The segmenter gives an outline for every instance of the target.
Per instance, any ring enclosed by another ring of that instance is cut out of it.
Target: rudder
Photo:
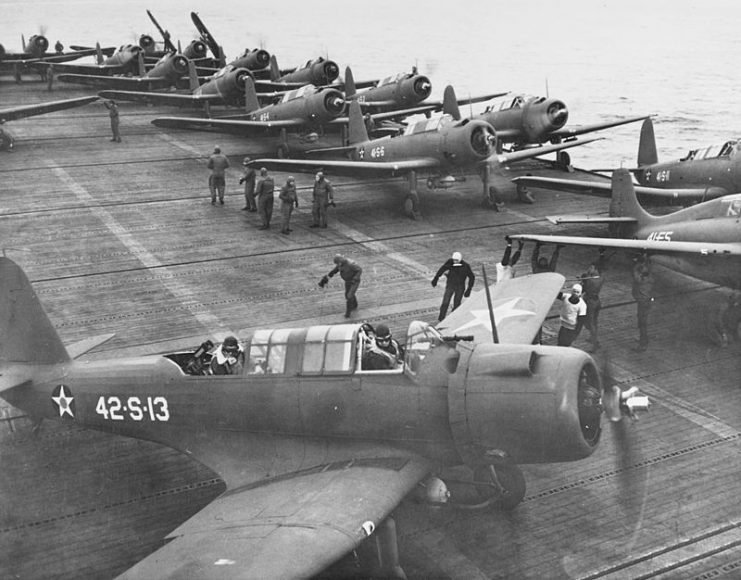
[[[658,163],[658,158],[655,138],[652,120],[650,117],[644,120],[641,129],[637,162],[638,168]]]
[[[27,277],[21,268],[8,258],[0,257],[0,363],[11,363],[56,364],[71,360],[64,346],[41,304]]]
[[[622,168],[614,171],[612,176],[611,187],[610,217],[630,217],[636,219],[638,226],[654,218],[644,210],[638,201],[632,179],[632,174],[626,169]]]

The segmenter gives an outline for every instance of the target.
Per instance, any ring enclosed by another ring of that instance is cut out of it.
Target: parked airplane
[[[157,58],[161,58],[169,53],[176,53],[181,54],[190,60],[197,60],[206,58],[208,49],[205,43],[200,40],[193,40],[188,44],[184,50],[181,50],[173,44],[169,32],[163,29],[150,11],[146,10],[149,17],[164,39],[164,51],[149,50],[145,50],[145,56],[151,56]]]
[[[411,218],[417,215],[419,201],[416,184],[418,171],[432,173],[427,181],[428,188],[449,188],[458,180],[450,172],[462,173],[467,170],[476,169],[481,173],[484,184],[484,198],[491,201],[493,193],[489,187],[490,170],[502,164],[531,158],[586,143],[590,141],[576,141],[496,155],[496,135],[492,126],[481,120],[454,120],[458,108],[453,87],[447,86],[444,95],[444,115],[407,125],[403,135],[370,140],[358,102],[351,102],[349,112],[349,145],[309,151],[305,160],[259,159],[251,162],[252,166],[295,171],[313,172],[320,168],[336,173],[343,173],[355,176],[366,175],[389,177],[408,176],[409,188],[405,202],[405,211]]]
[[[217,70],[222,68],[228,64],[238,68],[246,68],[252,71],[265,71],[268,77],[269,75],[270,53],[263,49],[245,49],[243,55],[232,61],[227,63],[223,48],[215,39],[200,18],[197,13],[191,11],[191,18],[201,37],[201,41],[207,46],[213,55],[213,59],[209,62],[201,61],[199,64],[199,74],[209,74],[215,71],[207,71],[200,67],[210,67]]]
[[[98,96],[84,97],[39,103],[8,108],[0,110],[0,150],[8,150],[14,148],[14,138],[8,131],[3,129],[2,126],[5,122],[31,116],[39,115],[84,105],[98,100]]]
[[[45,36],[40,34],[31,36],[27,43],[22,36],[23,52],[19,53],[7,52],[4,47],[0,44],[0,74],[13,74],[17,82],[21,82],[22,74],[34,65],[41,63],[53,64],[69,62],[87,56],[96,55],[96,50],[91,48],[65,52],[60,44],[58,51],[51,53],[47,52],[49,41]],[[40,70],[34,67],[44,78],[45,72],[44,68]]]
[[[432,85],[429,78],[416,72],[416,68],[410,73],[401,73],[384,78],[373,86],[358,92],[350,66],[346,67],[344,82],[345,98],[348,102],[355,100],[360,103],[362,110],[367,111],[377,112],[407,108],[422,104],[434,105],[438,111],[442,109],[443,102],[432,102],[425,100],[431,95]],[[464,99],[457,100],[459,105],[465,105],[482,102],[503,96],[507,92],[501,92]]]
[[[667,203],[687,204],[719,197],[732,193],[741,192],[741,155],[738,151],[739,139],[730,140],[719,146],[711,146],[690,150],[686,156],[679,160],[659,163],[652,119],[647,117],[643,123],[640,136],[637,164],[637,168],[631,169],[640,185],[634,187],[641,199]],[[517,183],[551,189],[603,194],[608,195],[611,189],[610,182],[587,182],[576,180],[548,179],[524,177],[513,180]]]
[[[225,481],[228,491],[168,535],[169,542],[123,574],[122,578],[157,578],[194,575],[200,578],[293,578],[314,576],[376,533],[384,577],[400,570],[390,512],[440,465],[466,465],[474,472],[474,484],[490,504],[513,508],[525,494],[525,480],[517,464],[573,461],[589,456],[600,442],[602,410],[614,421],[649,406],[647,399],[615,386],[604,387],[592,357],[578,349],[531,344],[565,278],[554,273],[521,277],[494,285],[490,296],[500,343],[468,341],[442,335],[424,322],[411,322],[403,360],[391,370],[364,370],[363,355],[372,342],[360,323],[292,329],[259,329],[246,343],[243,352],[210,351],[206,342],[198,350],[126,359],[78,362],[72,359],[111,336],[64,347],[22,269],[8,258],[0,258],[0,395],[38,421],[44,418],[168,445],[211,468]],[[209,359],[234,357],[238,374],[208,375]],[[482,290],[460,306],[486,307]]]
[[[101,76],[126,75],[138,74],[143,64],[139,58],[144,49],[139,45],[126,44],[113,51],[98,47],[84,50],[92,50],[97,59],[97,64],[87,63],[50,63],[45,61],[33,63],[33,67],[46,73],[52,64],[54,73]]]
[[[150,69],[146,71],[141,52],[138,53],[139,76],[100,75],[80,74],[58,74],[57,81],[79,84],[101,88],[144,89],[158,89],[170,87],[175,85],[188,75],[190,61],[183,54],[168,53],[164,56]]]
[[[500,144],[511,143],[516,149],[549,141],[555,143],[589,133],[646,119],[646,115],[575,127],[566,127],[568,112],[566,104],[558,99],[518,94],[502,102],[498,108],[494,106],[488,107],[484,112],[472,117],[487,122],[495,128]],[[568,165],[568,155],[562,163]]]
[[[654,216],[646,212],[638,202],[630,173],[625,169],[614,170],[612,181],[612,197],[609,217],[595,216],[556,216],[549,219],[555,223],[608,223],[619,239],[585,237],[538,235],[512,235],[513,239],[621,249],[648,254],[655,263],[696,278],[736,289],[741,289],[741,194],[728,195],[662,216]]]

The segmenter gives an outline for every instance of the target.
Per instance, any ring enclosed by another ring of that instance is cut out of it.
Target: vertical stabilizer
[[[354,96],[357,92],[356,86],[354,81],[354,77],[350,67],[347,65],[345,73],[345,98],[349,99]]]
[[[281,76],[279,67],[278,66],[277,59],[273,53],[270,58],[269,68],[270,70],[270,80],[274,82],[279,80]]]
[[[221,68],[223,68],[227,65],[226,60],[225,53],[222,46],[218,44],[218,57],[217,57],[220,69]]]
[[[65,348],[42,307],[27,277],[20,267],[8,258],[0,257],[0,364],[7,363],[56,364],[70,360]]]
[[[259,109],[260,106],[255,87],[254,79],[248,76],[244,77],[245,85],[245,112],[250,113]]]
[[[632,179],[632,174],[626,169],[623,168],[613,171],[612,178],[612,195],[610,205],[610,217],[628,217],[635,218],[639,227],[655,218],[642,208],[638,201]]]
[[[189,80],[189,88],[191,93],[195,93],[200,86],[196,67],[194,62],[190,59],[188,60]]]
[[[356,100],[350,101],[349,112],[348,143],[351,145],[367,141],[369,141],[369,137],[360,105]]]
[[[455,92],[452,86],[450,85],[445,87],[443,101],[443,113],[450,115],[456,120],[460,120],[461,116],[456,97]]]
[[[637,164],[639,168],[658,163],[658,158],[655,138],[653,124],[650,117],[644,120],[641,128]]]

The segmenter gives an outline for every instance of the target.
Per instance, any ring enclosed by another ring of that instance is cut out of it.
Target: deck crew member
[[[431,282],[432,286],[436,287],[438,281],[441,276],[446,275],[447,279],[445,290],[439,312],[439,316],[438,320],[442,321],[447,315],[451,297],[453,297],[453,310],[459,307],[464,296],[469,297],[475,281],[475,276],[469,264],[463,260],[460,252],[454,252],[451,258],[446,261],[438,270]]]
[[[322,171],[318,171],[315,176],[315,181],[313,191],[313,197],[312,214],[313,222],[310,227],[315,228],[319,227],[323,228],[327,228],[327,207],[330,205],[334,206],[334,193],[330,182],[325,177]]]
[[[329,273],[321,278],[319,285],[323,289],[328,283],[330,278],[339,273],[345,284],[345,291],[346,307],[345,318],[349,318],[352,312],[358,308],[358,302],[356,296],[356,292],[359,286],[361,280],[362,268],[355,262],[337,253],[333,259],[335,266]]]
[[[257,201],[257,208],[262,224],[259,229],[264,230],[269,229],[274,206],[274,182],[272,177],[268,175],[268,169],[263,166],[260,170],[260,179],[256,185],[255,194]]]
[[[570,346],[577,337],[585,321],[587,312],[587,306],[582,297],[583,287],[578,283],[573,285],[570,293],[559,292],[558,297],[562,302],[560,313],[560,327],[558,337],[558,346]]]
[[[208,168],[212,170],[209,179],[209,185],[211,196],[211,201],[212,205],[216,204],[217,193],[221,205],[223,205],[226,185],[225,178],[225,171],[229,166],[229,161],[227,157],[221,153],[220,147],[216,146],[213,153],[209,158],[208,163]]]
[[[243,161],[244,171],[243,177],[239,179],[239,184],[244,184],[245,206],[242,211],[257,212],[257,207],[255,199],[256,171],[253,168],[248,166],[250,159],[249,157],[245,157]]]
[[[289,176],[285,184],[281,189],[279,196],[281,203],[282,225],[281,233],[288,236],[292,230],[290,228],[290,220],[294,207],[298,208],[298,201],[294,176]]]
[[[116,104],[113,100],[104,101],[104,105],[109,111],[110,122],[112,133],[111,142],[121,142],[121,139],[119,127],[119,113],[118,108]]]

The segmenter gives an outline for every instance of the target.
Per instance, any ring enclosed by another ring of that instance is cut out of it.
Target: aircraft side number
[[[170,417],[167,399],[161,396],[141,398],[134,396],[124,399],[117,396],[100,396],[95,408],[95,412],[100,415],[106,420],[121,421],[128,419],[135,421],[149,420],[150,421],[168,421]]]
[[[660,231],[658,232],[652,232],[648,235],[647,240],[656,241],[671,241],[671,236],[672,238],[673,231]]]
[[[373,147],[370,152],[371,159],[372,158],[379,158],[384,156],[385,154],[385,147],[383,146],[376,146],[378,147]]]
[[[661,170],[656,173],[656,181],[659,182],[668,182],[670,178],[670,170]]]

